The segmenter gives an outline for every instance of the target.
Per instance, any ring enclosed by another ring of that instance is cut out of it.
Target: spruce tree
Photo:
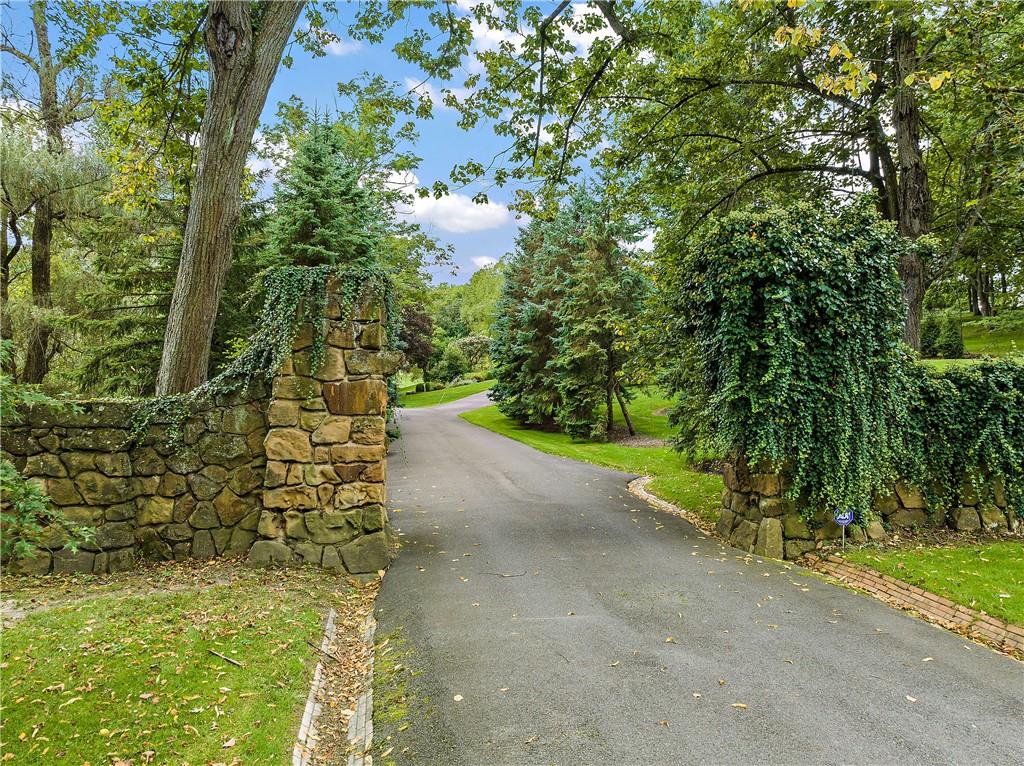
[[[494,341],[492,356],[496,381],[491,394],[503,413],[521,422],[529,424],[545,424],[553,421],[553,414],[543,390],[542,375],[545,367],[554,354],[551,329],[553,321],[550,311],[535,302],[535,297],[542,288],[538,283],[544,279],[543,259],[544,227],[541,221],[534,219],[520,233],[516,243],[516,251],[508,261],[505,281],[496,311],[497,317],[493,326]]]
[[[345,159],[338,139],[330,125],[315,120],[305,137],[298,143],[292,160],[279,176],[274,199],[275,211],[269,235],[269,252],[274,261],[302,265],[368,265],[373,262],[375,248],[380,238],[380,220],[375,210],[375,202],[360,184],[357,168]]]
[[[491,392],[503,413],[526,424],[553,425],[576,437],[603,438],[610,428],[616,398],[629,426],[623,368],[637,331],[636,321],[648,283],[632,265],[620,243],[636,240],[635,229],[625,222],[612,222],[603,202],[594,200],[585,189],[577,191],[549,222],[535,219],[521,234],[515,255],[508,261],[494,332],[493,358],[496,383]]]
[[[629,433],[634,433],[627,409],[623,367],[637,331],[636,323],[647,288],[647,282],[633,266],[620,243],[637,241],[636,229],[625,221],[612,221],[605,204],[582,189],[573,194],[565,211],[551,225],[556,228],[555,239],[563,240],[573,259],[562,283],[562,295],[556,313],[559,332],[556,341],[556,355],[552,368],[560,400],[556,420],[561,430],[573,436],[604,439],[612,428],[616,400],[621,410]]]

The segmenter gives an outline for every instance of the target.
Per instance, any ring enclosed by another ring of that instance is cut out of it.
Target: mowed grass
[[[31,613],[3,630],[2,651],[2,759],[13,764],[207,764],[211,763],[288,764],[316,658],[307,640],[319,644],[326,608],[354,595],[352,588],[323,572],[242,573],[230,582],[174,592],[88,592],[90,579],[83,577],[83,599]],[[242,665],[236,665],[211,653],[218,653]]]
[[[648,488],[655,494],[713,523],[717,520],[723,486],[721,476],[694,470],[687,465],[685,458],[668,446],[640,447],[619,444],[577,440],[565,434],[541,431],[522,426],[499,412],[495,405],[461,414],[467,421],[528,445],[543,452],[612,468],[629,473],[654,477]],[[657,396],[642,395],[635,398],[630,409],[638,433],[664,439],[671,435],[667,416],[653,413],[669,405],[669,401]]]
[[[401,406],[409,408],[429,407],[457,400],[476,393],[487,390],[494,384],[493,379],[481,382],[473,383],[455,387],[442,389],[436,391],[407,394],[402,395],[400,401]]]
[[[1024,353],[1024,317],[1018,320],[1019,326],[1000,327],[996,325],[990,329],[991,320],[977,319],[964,322],[962,326],[965,349],[968,353],[981,355],[1002,356],[1017,353]],[[1024,312],[1014,312],[1020,317]]]
[[[876,549],[868,547],[849,550],[845,554],[848,560],[871,568],[1009,622],[1024,626],[1024,542],[1006,541],[960,547],[943,547],[937,546],[900,549]]]

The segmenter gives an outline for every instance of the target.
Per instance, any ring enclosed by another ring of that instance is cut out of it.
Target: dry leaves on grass
[[[333,605],[336,610],[336,631],[334,640],[328,648],[328,656],[321,657],[324,675],[324,682],[317,701],[322,706],[317,725],[319,739],[311,761],[316,766],[346,762],[349,745],[347,739],[348,721],[354,713],[357,699],[365,690],[369,677],[374,645],[363,641],[367,617],[372,613],[380,581],[359,586]]]

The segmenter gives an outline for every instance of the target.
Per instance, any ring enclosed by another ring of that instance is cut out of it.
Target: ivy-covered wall
[[[856,526],[848,530],[853,539],[882,538],[891,529],[920,525],[949,525],[960,530],[1015,530],[1024,514],[1024,366],[1017,360],[986,361],[937,373],[918,363],[902,337],[905,312],[897,266],[907,251],[924,245],[901,238],[890,223],[879,219],[869,199],[850,205],[796,205],[734,212],[711,226],[701,239],[670,262],[660,280],[673,362],[667,378],[680,399],[671,417],[682,428],[677,442],[694,453],[730,455],[718,531],[738,547],[775,558],[793,558],[841,535],[832,517],[836,509],[853,512]]]
[[[751,469],[743,458],[735,458],[724,466],[723,477],[725,485],[716,533],[736,547],[755,554],[780,559],[794,559],[841,538],[842,531],[830,510],[810,511],[806,504],[786,496],[791,487],[786,475],[764,470]],[[873,505],[874,515],[866,524],[848,526],[847,535],[852,542],[885,540],[890,531],[915,527],[950,527],[959,531],[1017,532],[1022,520],[1007,505],[1004,481],[999,477],[991,477],[984,482],[964,481],[955,493],[952,505],[931,509],[924,493],[905,481],[897,481],[888,490],[876,496]]]
[[[40,483],[68,520],[95,528],[93,538],[74,551],[67,547],[61,527],[52,527],[37,555],[13,561],[13,570],[25,573],[110,572],[131,568],[139,559],[167,560],[244,554],[252,564],[306,562],[353,573],[373,572],[387,565],[386,514],[384,509],[386,377],[397,369],[402,355],[384,348],[385,332],[379,301],[366,299],[351,306],[328,281],[322,362],[313,370],[314,332],[309,322],[301,326],[291,354],[272,381],[190,402],[184,415],[150,415],[138,434],[140,404],[132,402],[82,402],[73,410],[54,411],[39,406],[24,412],[21,422],[4,424],[1,448],[22,473]]]

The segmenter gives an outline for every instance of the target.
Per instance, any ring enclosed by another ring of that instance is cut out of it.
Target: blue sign
[[[837,524],[843,527],[849,526],[854,520],[854,513],[852,509],[843,510],[837,509],[834,514],[834,519]]]

